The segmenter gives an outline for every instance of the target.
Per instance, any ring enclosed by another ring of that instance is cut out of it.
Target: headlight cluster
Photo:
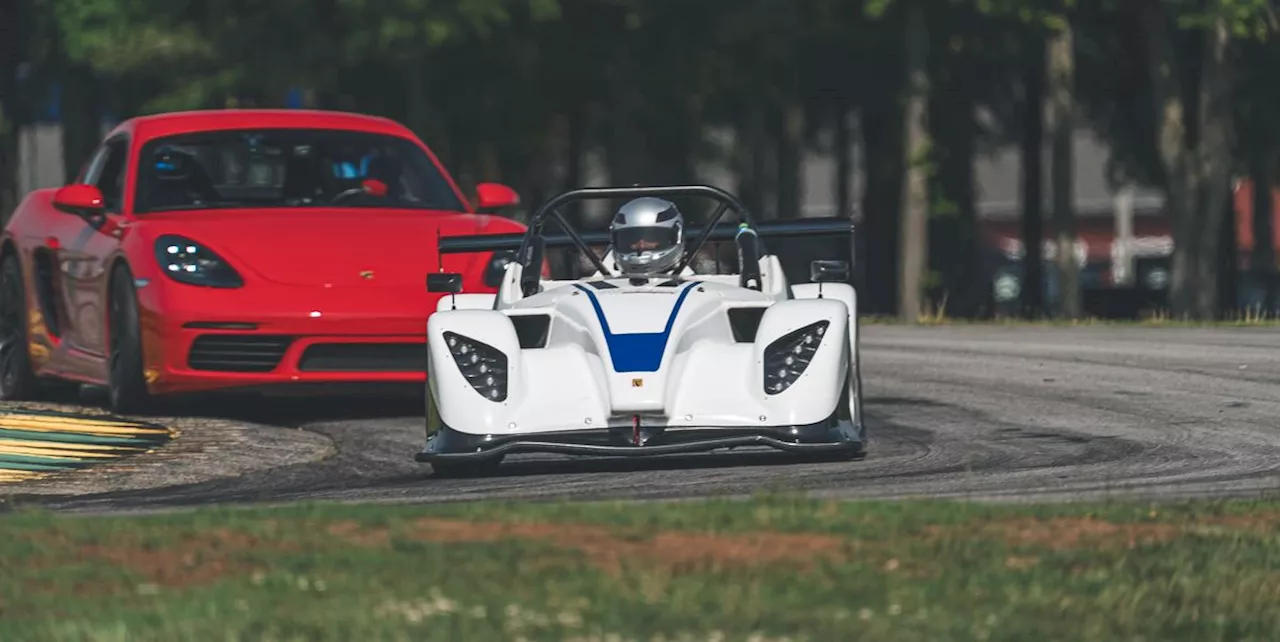
[[[450,351],[461,372],[473,388],[485,398],[495,402],[505,401],[507,395],[507,382],[508,364],[506,355],[492,346],[452,332],[444,332],[443,336]]]
[[[237,288],[243,286],[243,280],[227,262],[209,250],[189,239],[174,235],[166,235],[157,239],[155,248],[157,260],[163,272],[169,277],[180,282],[194,285],[223,288]]]
[[[804,327],[782,336],[769,344],[764,351],[764,389],[767,394],[776,395],[790,387],[804,372],[814,356],[829,325],[828,321],[824,320]]]
[[[515,251],[498,251],[493,254],[489,262],[483,275],[483,282],[489,287],[496,288],[500,285],[505,273],[506,266],[517,258]]]

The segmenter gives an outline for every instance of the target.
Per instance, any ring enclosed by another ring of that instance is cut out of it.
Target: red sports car
[[[30,399],[55,380],[107,386],[113,411],[141,411],[152,395],[310,383],[424,382],[426,321],[441,295],[426,291],[426,274],[442,270],[462,273],[467,292],[494,292],[509,256],[494,253],[436,256],[436,236],[522,232],[525,226],[505,218],[475,213],[519,202],[512,189],[493,183],[479,184],[474,208],[427,146],[404,126],[383,118],[331,112],[292,110],[231,110],[174,113],[136,118],[120,124],[108,135],[72,185],[29,193],[4,228],[0,244],[0,400]]]

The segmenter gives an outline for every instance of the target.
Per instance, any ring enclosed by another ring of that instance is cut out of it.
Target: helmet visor
[[[629,254],[642,255],[647,252],[659,252],[671,249],[678,244],[678,233],[675,227],[627,227],[614,232],[615,250],[621,254]]]

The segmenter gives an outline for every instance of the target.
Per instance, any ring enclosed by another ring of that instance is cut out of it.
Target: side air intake
[[[735,342],[742,343],[751,343],[755,341],[757,331],[766,308],[762,307],[746,307],[744,308],[732,308],[727,311],[729,321]]]
[[[513,315],[509,317],[513,324],[518,338],[520,349],[532,349],[545,348],[548,338],[551,316],[543,314],[534,315]]]

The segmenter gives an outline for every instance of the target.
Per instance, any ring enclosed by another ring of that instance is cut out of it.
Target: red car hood
[[[336,208],[320,210],[286,209],[189,211],[142,215],[139,220],[153,238],[165,234],[179,234],[202,245],[234,264],[237,270],[246,271],[281,284],[329,287],[424,287],[426,272],[439,270],[436,251],[437,235],[444,236],[523,232],[523,225],[501,217],[440,211]],[[467,273],[481,269],[488,256],[444,256],[445,270]]]

